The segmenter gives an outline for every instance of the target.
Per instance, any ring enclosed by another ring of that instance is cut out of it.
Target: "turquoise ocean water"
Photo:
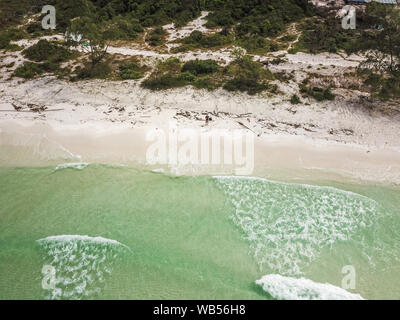
[[[343,183],[324,181],[305,184],[270,181],[258,178],[216,177],[207,176],[197,177],[173,176],[133,168],[98,165],[70,168],[56,167],[28,168],[0,168],[0,299],[258,299],[287,298],[287,286],[306,292],[303,298],[318,298],[331,289],[323,287],[311,293],[303,288],[307,283],[292,282],[293,278],[304,278],[316,283],[328,283],[339,288],[346,274],[342,273],[343,266],[353,266],[355,273],[355,289],[346,289],[350,293],[356,293],[367,299],[400,299],[400,188],[380,185]],[[278,280],[265,290],[254,282],[266,275],[279,275],[290,282]]]

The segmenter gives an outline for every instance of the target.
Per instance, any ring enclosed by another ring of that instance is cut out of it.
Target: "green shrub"
[[[14,72],[13,75],[21,78],[30,79],[42,74],[44,70],[43,66],[39,64],[30,62],[27,62],[17,68]]]
[[[228,80],[225,84],[223,88],[229,91],[239,91],[246,92],[252,95],[263,91],[268,89],[268,80],[273,80],[274,78],[273,74],[268,70],[263,68],[261,64],[257,62],[253,61],[252,57],[248,56],[239,57],[229,64],[225,69],[225,74],[228,78]]]
[[[120,75],[120,76],[123,80],[134,79],[139,79],[143,77],[143,73],[141,71],[140,73],[140,69],[137,64],[138,63],[133,62],[129,62],[131,63],[124,64],[119,67]]]
[[[201,60],[195,59],[197,60],[193,60],[186,62],[182,68],[182,72],[186,72],[187,71],[193,74],[194,75],[198,75],[211,74],[216,72],[220,69],[216,61],[211,59],[207,60]]]
[[[184,73],[180,73],[177,77],[178,80],[186,83],[187,84],[191,83],[192,82],[196,79],[196,76],[189,72],[182,72]]]
[[[363,73],[367,76],[364,82],[364,84],[368,86],[373,96],[385,101],[394,98],[400,98],[400,77],[385,77],[381,75],[375,73],[368,69],[364,70],[359,70],[361,77]]]
[[[39,42],[26,49],[22,52],[25,57],[29,59],[37,62],[48,61],[55,63],[60,63],[68,60],[72,57],[72,53],[66,48],[58,44],[44,40],[40,40]]]
[[[285,42],[291,42],[295,41],[297,37],[295,36],[297,35],[292,35],[292,34],[290,35],[286,35],[282,36],[279,40]]]
[[[317,87],[311,87],[304,85],[300,85],[300,91],[305,94],[311,96],[318,101],[330,100],[334,100],[335,98],[334,94],[332,94],[331,89],[332,88],[325,88],[325,89]]]
[[[209,78],[201,78],[194,81],[193,86],[199,89],[203,89],[212,90],[216,89],[218,86],[218,84],[213,80]]]
[[[255,37],[250,37],[246,38],[239,42],[241,46],[243,46],[249,53],[258,54],[262,54],[268,52],[273,52],[279,50],[279,47],[277,43],[273,41],[270,41],[260,36],[253,36]]]
[[[240,78],[235,78],[231,80],[230,80],[224,84],[223,88],[228,91],[237,91],[246,92],[251,95],[253,95],[261,92],[267,89],[268,87],[269,86],[265,83],[261,83],[255,79],[248,78],[242,77],[238,77]]]
[[[170,57],[165,61],[160,62],[157,67],[158,71],[164,73],[164,72],[179,73],[181,70],[181,62],[178,58],[174,57]]]
[[[92,65],[90,64],[86,64],[84,68],[79,71],[76,78],[79,80],[80,79],[107,79],[110,75],[112,73],[112,69],[110,65],[106,62],[101,62],[92,67]]]
[[[216,48],[224,46],[232,43],[233,39],[231,35],[222,32],[214,34],[209,35],[205,35],[199,31],[195,30],[187,37],[182,39],[181,41],[184,45],[175,49],[175,51],[181,52],[183,51],[192,50],[198,48]]]
[[[163,90],[171,88],[181,87],[185,86],[190,83],[187,78],[192,79],[189,75],[178,76],[170,74],[166,74],[156,78],[148,79],[143,82],[142,86],[148,89],[155,90]]]
[[[156,28],[150,32],[149,37],[149,39],[148,39],[151,46],[157,46],[162,45],[165,39],[166,34],[165,30],[161,27],[158,27]]]
[[[10,40],[7,35],[7,34],[2,32],[1,34],[0,32],[0,49],[4,49],[10,44]]]
[[[299,97],[295,94],[293,95],[292,96],[290,100],[291,104],[299,104],[301,102]]]
[[[134,18],[118,16],[110,22],[107,27],[107,31],[105,37],[108,40],[133,40],[137,38],[138,34],[144,32],[143,28],[140,24],[139,20]]]
[[[6,51],[15,52],[23,50],[23,47],[21,47],[15,44],[10,44],[12,43],[8,44],[5,48]]]
[[[348,53],[356,52],[360,47],[360,45],[366,46],[366,41],[362,41],[361,38],[362,31],[357,29],[355,30],[344,30],[341,26],[337,19],[332,18],[328,18],[322,19],[310,19],[303,23],[300,27],[302,30],[302,34],[290,53],[294,53],[299,51],[315,53],[326,52],[336,53],[340,50],[344,50]]]
[[[11,41],[15,41],[23,39],[25,37],[25,33],[22,30],[18,29],[10,29],[8,30],[4,30],[0,32],[0,49],[5,49],[9,46]],[[1,15],[1,10],[0,13]]]

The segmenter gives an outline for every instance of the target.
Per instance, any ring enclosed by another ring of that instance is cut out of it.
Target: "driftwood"
[[[48,109],[47,107],[43,105],[39,105],[31,103],[27,103],[24,107],[20,102],[20,105],[14,104],[16,103],[11,103],[15,110],[12,111],[23,112],[38,112],[38,113],[46,111]],[[26,107],[30,109],[31,110],[22,110]]]
[[[20,110],[0,110],[0,112],[26,112],[24,113],[31,112],[51,112],[58,111],[62,111],[65,109],[47,109],[38,111],[35,109],[28,110],[24,110],[18,109]]]
[[[15,110],[15,111],[19,111],[23,108],[20,106],[18,106],[13,103],[11,103]]]
[[[247,126],[241,122],[239,121],[237,121],[237,123],[247,129],[255,134],[259,137],[261,134],[258,134],[251,129]]]

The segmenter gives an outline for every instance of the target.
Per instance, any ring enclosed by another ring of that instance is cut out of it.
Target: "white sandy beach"
[[[233,130],[237,129],[250,130],[255,133],[255,166],[254,175],[272,178],[276,176],[282,177],[282,171],[289,170],[291,175],[296,171],[294,179],[311,178],[317,176],[333,179],[339,178],[400,184],[400,122],[398,118],[384,114],[370,114],[363,108],[352,105],[347,98],[338,96],[334,102],[300,104],[293,106],[282,97],[250,96],[243,94],[232,94],[222,90],[211,92],[186,88],[157,92],[153,92],[143,89],[134,81],[115,82],[97,81],[70,83],[48,77],[21,83],[10,81],[0,83],[0,159],[3,165],[53,165],[62,162],[78,162],[119,164],[146,167],[153,169],[161,166],[146,166],[146,151],[151,143],[146,138],[147,131],[157,128],[167,131],[169,122],[175,121],[179,128],[197,128],[203,131],[218,129]],[[181,174],[202,174],[213,173],[232,174],[229,170],[225,172],[215,172],[204,166],[185,168],[165,168],[166,172]],[[34,106],[46,106],[46,111],[32,112]],[[210,114],[213,120],[205,127],[205,114]],[[14,110],[16,105],[22,108],[18,111]]]

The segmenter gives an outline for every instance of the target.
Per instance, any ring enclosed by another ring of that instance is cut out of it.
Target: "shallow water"
[[[269,181],[261,179],[224,177],[178,177],[125,167],[91,165],[74,167],[68,166],[40,168],[0,168],[0,299],[125,299],[269,299],[273,297],[254,282],[267,274],[279,274],[286,277],[302,277],[340,287],[343,278],[342,267],[352,265],[356,272],[356,288],[347,290],[368,299],[386,298],[399,300],[400,268],[400,193],[398,188],[385,186],[319,182],[320,187]],[[55,273],[55,284],[51,289],[43,285],[47,274],[42,272],[43,266],[51,266]]]

